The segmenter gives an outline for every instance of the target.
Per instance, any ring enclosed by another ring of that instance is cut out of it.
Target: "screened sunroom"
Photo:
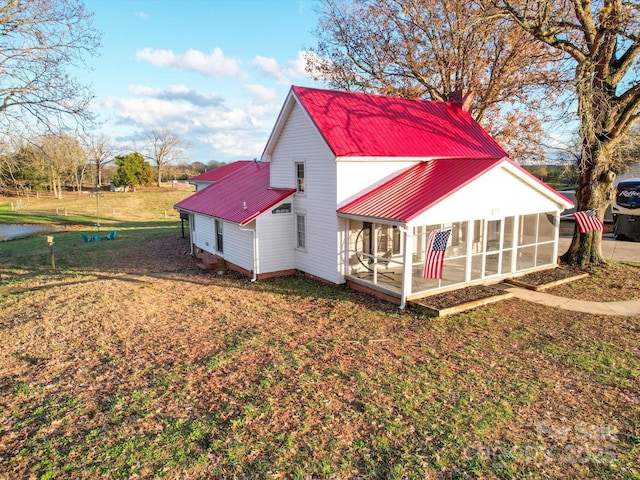
[[[442,290],[474,283],[484,283],[531,270],[555,265],[557,256],[556,227],[559,220],[557,211],[492,219],[479,219],[443,224],[405,227],[398,225],[349,219],[348,277],[390,294],[402,297],[403,291],[407,299],[423,296]],[[423,272],[429,235],[431,230],[452,228],[445,254],[441,279],[424,278]],[[405,274],[410,281],[405,281]]]
[[[399,299],[402,307],[407,300],[476,283],[490,283],[530,271],[557,266],[560,211],[572,202],[534,178],[509,159],[492,159],[464,162],[457,160],[441,160],[417,164],[387,182],[338,209],[338,215],[344,218],[347,226],[345,250],[345,279]],[[451,229],[445,250],[440,278],[425,278],[423,272],[431,231]]]

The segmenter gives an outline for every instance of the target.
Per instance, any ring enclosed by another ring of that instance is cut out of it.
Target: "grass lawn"
[[[78,229],[55,235],[56,272],[49,268],[47,243],[40,237],[0,244],[0,478],[438,478],[640,478],[640,318],[576,314],[512,299],[467,313],[442,319],[407,311],[338,286],[327,286],[298,275],[253,283],[232,275],[217,277],[196,271],[176,216],[165,220],[163,210],[176,201],[158,192],[152,212],[137,212],[142,218],[121,218],[117,240],[84,244]],[[617,285],[618,294],[633,297],[640,287],[640,268],[636,265],[613,265],[578,283],[567,295],[596,291],[594,299],[605,299],[607,285]]]

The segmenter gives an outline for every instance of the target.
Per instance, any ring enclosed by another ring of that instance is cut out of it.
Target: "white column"
[[[411,239],[413,238],[413,229],[410,227],[399,227],[399,228],[403,235],[403,260],[404,258],[402,281],[401,298],[400,309],[404,309],[406,305],[406,299],[412,292],[412,260],[413,252],[411,247],[412,245]]]

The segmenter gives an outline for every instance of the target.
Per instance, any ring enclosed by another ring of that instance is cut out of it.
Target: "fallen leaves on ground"
[[[13,291],[0,300],[0,475],[9,478],[71,477],[76,478],[414,478],[631,478],[638,475],[640,426],[640,328],[636,317],[597,316],[556,310],[514,299],[444,319],[434,319],[337,286],[329,286],[298,276],[252,283],[234,275],[215,277],[194,270],[185,239],[166,238],[129,255],[129,274],[102,275],[74,273],[75,280],[39,277],[33,287]],[[620,266],[618,281],[633,284],[637,269]],[[31,281],[26,277],[11,284],[17,288]],[[606,298],[604,292],[596,292],[591,300]]]

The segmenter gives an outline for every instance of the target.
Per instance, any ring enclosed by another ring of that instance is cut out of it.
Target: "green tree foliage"
[[[5,187],[17,192],[42,191],[50,184],[50,179],[45,170],[43,165],[35,161],[35,155],[32,147],[23,144],[16,147],[13,151],[9,151],[0,157],[0,187]]]
[[[118,167],[112,178],[114,184],[121,186],[128,186],[132,187],[143,186],[147,186],[153,184],[153,171],[151,166],[140,153],[136,152],[115,157],[115,163]]]

